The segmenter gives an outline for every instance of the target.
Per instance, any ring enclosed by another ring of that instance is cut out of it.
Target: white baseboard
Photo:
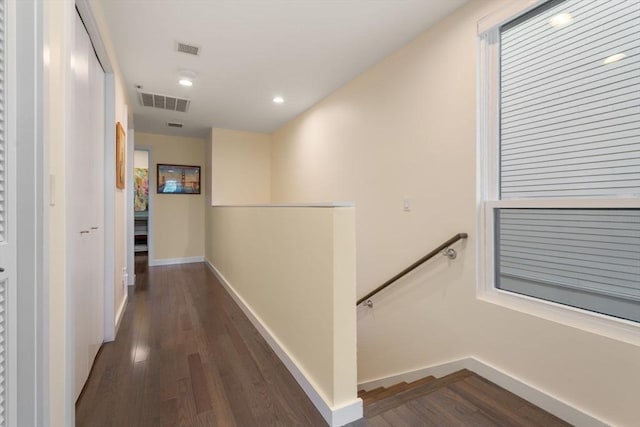
[[[253,311],[227,280],[213,265],[209,260],[205,260],[206,264],[238,305],[254,326],[276,354],[298,383],[328,424],[332,427],[339,427],[359,419],[363,417],[363,408],[361,399],[355,398],[353,402],[349,402],[338,407],[331,407],[297,362],[288,352],[275,336]]]
[[[128,293],[125,291],[123,300],[116,314],[116,318],[114,340],[117,335],[120,326],[128,301]]]
[[[159,266],[181,264],[186,264],[193,263],[204,262],[204,256],[198,256],[194,257],[176,258],[171,258],[157,259],[149,260],[149,266]]]
[[[555,397],[475,357],[469,357],[440,364],[405,372],[382,378],[363,382],[358,386],[358,390],[370,390],[380,387],[388,387],[403,381],[408,382],[414,381],[431,375],[437,378],[453,373],[461,369],[468,369],[554,415],[573,425],[584,427],[604,427],[612,425],[591,415],[586,412]]]
[[[331,427],[339,427],[360,419],[363,418],[363,403],[360,398],[356,398],[354,401],[337,407],[329,408],[329,411],[326,411],[327,415],[320,411],[327,422]],[[327,419],[329,415],[331,419]]]
[[[519,379],[475,357],[471,357],[466,360],[466,368],[493,382],[541,408],[573,425],[587,427],[606,427],[611,425],[582,410]]]

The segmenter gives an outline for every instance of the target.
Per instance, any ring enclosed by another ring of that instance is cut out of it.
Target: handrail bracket
[[[441,253],[442,255],[447,257],[450,259],[456,259],[457,255],[457,251],[455,249],[448,247],[447,246]]]

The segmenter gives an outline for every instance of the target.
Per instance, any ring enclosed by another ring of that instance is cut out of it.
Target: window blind
[[[591,1],[585,0],[568,0],[554,3],[541,12],[507,25],[501,29],[500,112],[500,199],[640,195],[640,1],[632,0]]]
[[[499,209],[496,216],[497,246],[497,284],[498,288],[640,322],[640,210],[626,209]]]

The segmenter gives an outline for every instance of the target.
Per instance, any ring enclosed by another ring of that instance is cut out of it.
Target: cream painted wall
[[[355,296],[355,245],[353,208],[265,207],[206,207],[206,258],[225,278],[313,384],[331,409],[354,402],[356,398],[356,339]]]
[[[135,150],[134,153],[134,168],[139,168],[148,169],[149,158],[148,160],[149,155],[147,151],[139,150]]]
[[[213,128],[211,132],[211,156],[212,160],[211,177],[211,186],[213,205],[245,204],[250,203],[268,203],[271,198],[271,137],[267,134]]]
[[[478,357],[501,370],[612,425],[632,426],[640,419],[637,386],[640,382],[640,347],[477,300],[476,295],[475,256],[476,232],[476,95],[477,21],[510,2],[500,0],[472,1],[404,47],[274,133],[272,137],[272,202],[298,202],[348,200],[356,201],[358,295],[364,294],[457,232],[470,232],[470,241],[457,246],[460,255],[456,261],[437,258],[377,297],[374,310],[358,309],[358,378],[361,382],[470,356]],[[404,197],[411,199],[411,212],[403,212]]]
[[[155,185],[149,188],[150,197],[153,201],[153,219],[152,224],[154,260],[150,260],[151,263],[165,259],[178,259],[204,256],[204,200],[207,189],[204,177],[205,155],[205,141],[201,139],[140,133],[136,132],[135,139],[136,146],[151,148],[151,161],[149,173],[155,177],[158,163],[189,165],[196,165],[201,167],[201,195],[195,195],[157,194]],[[149,183],[155,183],[154,177]]]

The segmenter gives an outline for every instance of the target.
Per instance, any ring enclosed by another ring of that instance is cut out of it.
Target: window
[[[534,304],[541,301],[632,322],[640,322],[640,2],[633,0],[592,1],[584,0],[548,1],[501,25],[495,25],[481,34],[481,102],[479,110],[480,131],[482,244],[481,251],[483,293],[518,295]]]

